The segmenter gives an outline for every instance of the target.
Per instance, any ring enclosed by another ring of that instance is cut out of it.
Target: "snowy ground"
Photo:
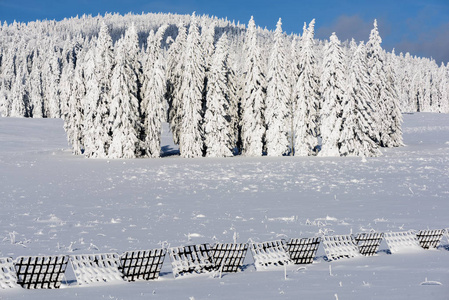
[[[183,159],[173,155],[158,159],[114,160],[95,160],[72,156],[66,142],[61,120],[0,118],[0,256],[103,253],[158,248],[164,240],[173,246],[207,242],[232,242],[236,233],[240,242],[309,237],[322,233],[345,234],[369,231],[402,231],[412,229],[437,229],[449,227],[449,115],[420,113],[404,116],[404,136],[406,147],[386,150],[380,158],[327,158],[307,157],[200,159]],[[207,275],[173,280],[168,255],[158,281],[102,285],[93,287],[77,287],[72,270],[67,271],[68,286],[59,290],[0,290],[0,299],[190,299],[300,299],[449,299],[449,242],[445,236],[439,249],[411,253],[387,254],[387,244],[383,242],[378,256],[326,262],[322,245],[314,265],[288,267],[285,279],[284,269],[256,273],[252,256],[248,251],[244,271],[215,278]],[[168,134],[164,133],[164,151],[171,154],[174,150]],[[422,284],[427,279],[435,284]]]

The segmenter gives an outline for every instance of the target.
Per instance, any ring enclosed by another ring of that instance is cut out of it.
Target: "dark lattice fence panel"
[[[68,262],[68,256],[64,255],[60,256],[45,256],[19,257],[15,260],[14,264],[17,276],[17,283],[27,289],[54,289],[60,287]]]
[[[213,246],[212,251],[212,255],[217,269],[221,270],[223,272],[237,272],[243,265],[244,260],[248,249],[248,244],[241,244],[229,243],[225,244],[221,243],[218,243]]]
[[[165,258],[166,253],[166,249],[155,249],[151,250],[131,251],[124,252],[120,257],[120,265],[119,269],[128,281],[143,280],[154,280],[159,278],[160,271]]]
[[[355,240],[358,246],[360,254],[367,256],[372,256],[376,254],[383,239],[384,233],[372,232],[370,233],[358,233],[356,237],[355,236]]]
[[[354,239],[351,235],[339,235],[335,236],[323,236],[322,240],[325,252],[327,257],[329,261],[336,260],[343,258],[351,258],[356,257],[360,255],[357,245]]]
[[[405,231],[403,232],[388,232],[384,234],[385,240],[389,248],[391,253],[407,252],[412,251],[418,251],[422,249],[417,239],[415,231]]]
[[[421,230],[416,234],[418,241],[422,248],[426,249],[433,248],[437,248],[439,245],[445,231],[444,229],[440,229],[438,230]]]
[[[211,249],[209,244],[199,244],[197,245],[193,245],[181,247],[173,247],[168,249],[169,256],[171,260],[173,274],[175,278],[191,274],[201,274],[211,272],[215,270],[215,264],[211,254]]]
[[[79,285],[86,285],[100,283],[118,282],[123,282],[123,276],[119,269],[120,261],[119,255],[115,253],[109,253],[105,254],[98,254],[76,255],[69,256],[78,284]]]
[[[296,239],[292,238],[287,242],[286,247],[288,253],[292,261],[296,264],[309,264],[313,263],[315,256],[321,242],[321,237],[314,237],[312,238],[304,238]]]
[[[250,248],[254,258],[256,270],[262,270],[267,269],[271,267],[276,267],[288,265],[293,263],[285,249],[285,242],[282,240],[277,240],[260,243],[251,243]]]
[[[0,290],[7,289],[16,288],[20,288],[20,285],[18,285],[17,281],[17,276],[16,272],[12,258],[8,257],[3,257],[5,258],[0,258]]]

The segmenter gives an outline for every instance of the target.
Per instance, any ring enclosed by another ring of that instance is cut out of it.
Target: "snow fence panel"
[[[285,249],[285,241],[281,240],[277,240],[260,243],[251,243],[250,248],[254,258],[256,270],[259,271],[268,269],[272,267],[278,267],[288,265],[293,263]]]
[[[309,264],[313,263],[317,251],[321,242],[321,237],[314,237],[312,238],[293,238],[288,241],[286,245],[286,249],[292,261],[296,264]]]
[[[32,256],[28,257],[22,256],[15,259],[14,264],[17,276],[17,283],[27,289],[56,289],[60,287],[69,259],[67,255],[61,255],[59,256]]]
[[[356,237],[355,238],[356,243],[357,243],[360,254],[364,255],[365,256],[372,256],[376,254],[377,254],[379,248],[384,236],[384,233],[372,232],[370,233],[358,233]]]
[[[426,249],[433,248],[437,248],[440,244],[442,238],[445,231],[444,229],[441,229],[437,230],[421,230],[416,234],[418,241],[422,248]]]
[[[415,231],[411,230],[410,231],[396,232],[388,232],[384,234],[385,240],[392,254],[401,252],[418,251],[422,249],[417,239]]]
[[[224,243],[216,243],[212,249],[212,256],[214,260],[216,268],[222,272],[237,272],[243,265],[244,259],[245,259],[248,247],[248,244]]]
[[[103,254],[96,254],[74,255],[70,256],[70,260],[78,283],[78,285],[86,285],[99,283],[122,282],[123,281],[123,274],[119,271],[120,259],[119,255],[116,253],[107,253]]]
[[[201,244],[177,247],[173,247],[168,249],[169,256],[171,260],[172,268],[174,277],[177,278],[183,276],[195,274],[202,274],[215,271],[215,264],[211,254],[211,250],[210,246],[207,242],[206,244]]]
[[[323,240],[322,238],[324,248],[328,261],[337,260],[343,258],[350,258],[357,257],[361,255],[358,249],[358,247],[352,235],[339,235],[335,236],[323,236]]]
[[[161,248],[159,249],[148,250],[132,251],[128,251],[124,253],[120,256],[120,264],[119,269],[128,281],[145,280],[154,280],[159,278],[160,271],[162,267],[165,257],[166,253],[166,249]]]
[[[4,258],[0,258],[0,290],[7,289],[16,288],[20,288],[20,286],[17,282],[17,276],[16,271],[14,265],[13,259],[9,257],[2,257]]]

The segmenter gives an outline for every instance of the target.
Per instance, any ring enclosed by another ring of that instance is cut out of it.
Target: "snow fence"
[[[443,235],[449,235],[447,228],[437,230],[427,230],[380,233],[376,232],[362,233],[355,235],[324,235],[320,237],[302,238],[294,238],[287,240],[278,240],[259,243],[255,242],[245,243],[217,243],[212,246],[207,243],[203,244],[148,250],[128,251],[120,255],[116,253],[73,255],[19,257],[14,260],[9,257],[0,258],[0,290],[20,288],[31,289],[52,289],[59,288],[62,284],[69,261],[76,277],[77,285],[88,285],[141,280],[157,280],[159,276],[166,254],[170,257],[174,278],[188,275],[214,273],[237,272],[244,268],[244,261],[249,248],[253,256],[256,270],[263,270],[274,269],[292,264],[310,264],[314,261],[319,246],[322,242],[328,261],[354,257],[371,256],[376,254],[383,239],[385,239],[391,254],[409,251],[437,248],[441,241]]]

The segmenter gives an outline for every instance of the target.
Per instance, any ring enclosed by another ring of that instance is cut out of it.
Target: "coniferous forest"
[[[402,146],[402,112],[426,112],[449,113],[449,65],[439,65],[432,59],[384,51],[375,20],[367,41],[340,41],[336,32],[326,40],[314,39],[315,19],[304,25],[302,34],[284,34],[280,19],[274,31],[259,28],[253,19],[246,25],[206,16],[163,14],[122,15],[107,14],[103,16],[85,16],[55,21],[41,21],[0,25],[0,114],[5,117],[61,118],[74,154],[95,158],[160,157],[162,123],[167,121],[182,157],[275,156],[289,155],[304,156],[379,156],[381,148]]]

